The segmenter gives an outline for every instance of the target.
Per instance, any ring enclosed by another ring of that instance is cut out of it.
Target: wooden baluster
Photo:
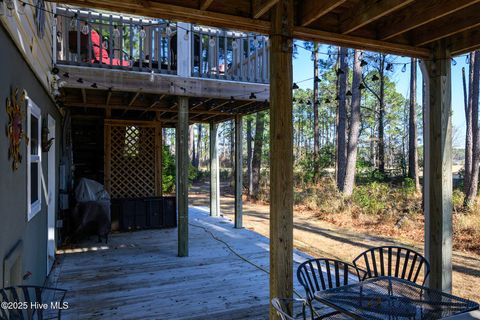
[[[111,14],[109,17],[109,49],[110,65],[113,66],[113,58],[114,54],[113,41],[113,18]]]
[[[152,72],[153,72],[152,62],[153,60],[153,49],[152,38],[153,30],[151,26],[151,21],[149,21],[148,24],[149,24],[148,29],[148,35],[147,37],[148,41],[149,59],[149,71]]]
[[[77,22],[76,20],[77,26],[77,39],[76,37],[77,43],[77,58],[76,56],[77,61],[75,62],[80,63],[80,47],[81,43],[80,38],[80,28],[81,30],[79,15],[79,10],[77,10]]]
[[[225,79],[229,78],[227,77],[228,63],[227,59],[228,55],[227,37],[227,35],[226,31],[223,31],[223,35],[224,41],[223,40],[224,45],[223,49],[224,65],[224,71],[223,78]]]
[[[204,76],[203,67],[203,34],[201,30],[201,28],[199,34],[200,39],[199,50],[199,76],[202,77]]]
[[[121,15],[119,25],[117,26],[119,29],[119,39],[120,49],[119,47],[120,53],[120,65],[123,66],[123,18]]]
[[[131,61],[131,65],[133,68],[134,64],[133,49],[134,45],[133,28],[133,20],[134,19],[130,18],[129,25],[129,38],[130,42],[129,43],[130,47],[129,54],[130,54],[129,59]]]
[[[144,40],[141,35],[145,30],[144,29],[142,19],[140,19],[139,24],[140,24],[140,28],[138,36],[139,40],[139,65],[140,71],[143,71],[144,52],[143,50]]]
[[[159,73],[163,72],[162,71],[161,69],[162,65],[162,58],[161,39],[161,27],[159,26],[158,25],[155,29],[156,34],[155,38],[156,44],[155,48],[156,50],[156,56],[158,65],[157,68]]]
[[[100,21],[99,25],[99,29],[100,43],[99,42],[100,48],[100,54],[99,59],[100,63],[100,67],[102,67],[103,61],[103,36],[102,29],[103,23],[103,17],[101,13],[99,16],[99,21]],[[90,26],[90,33],[91,31],[91,27],[93,26]],[[90,18],[88,19],[90,20]],[[90,23],[90,21],[88,22]],[[91,38],[90,36],[89,38]]]

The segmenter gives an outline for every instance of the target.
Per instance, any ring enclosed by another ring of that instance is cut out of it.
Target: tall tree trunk
[[[349,129],[347,153],[346,167],[344,183],[341,190],[346,196],[350,196],[353,192],[356,168],[357,151],[361,120],[361,111],[360,107],[361,99],[361,90],[359,89],[362,79],[361,57],[363,53],[361,50],[355,50],[354,55],[354,61],[352,85],[352,91],[351,108]]]
[[[314,52],[313,53],[314,60],[313,61],[314,74],[313,91],[313,116],[314,126],[313,130],[314,140],[314,179],[317,180],[319,173],[319,154],[320,146],[319,123],[319,101],[318,96],[319,84],[317,79],[319,79],[318,56],[318,43],[314,42],[313,47]]]
[[[247,135],[246,140],[247,138],[247,177],[248,193],[247,191],[248,198],[251,198],[252,194],[253,185],[252,172],[252,139],[253,141],[252,134],[252,120],[251,116],[248,116],[246,123],[247,127],[246,133]]]
[[[478,122],[479,118],[479,93],[480,85],[479,87],[480,79],[480,51],[474,51],[476,52],[471,54],[471,63],[474,63],[469,67],[473,68],[473,77],[469,87],[471,88],[470,106],[472,115],[472,132],[473,138],[472,167],[470,182],[470,186],[465,197],[465,205],[468,207],[472,206],[476,198],[478,189],[480,157],[480,145],[479,126]]]
[[[385,101],[385,77],[384,72],[386,55],[381,53],[380,58],[380,67],[379,71],[380,85],[379,100],[380,107],[379,105],[378,128],[378,149],[379,171],[383,174],[385,174],[385,146],[384,135]]]
[[[474,54],[470,54],[470,59],[469,82],[469,91],[467,91],[467,88],[465,76],[465,69],[462,67],[463,85],[465,109],[466,128],[465,141],[465,161],[464,184],[464,193],[467,194],[470,187],[470,182],[472,171],[472,164],[473,142],[472,119],[471,96],[472,98],[471,84],[473,83],[474,67]]]
[[[340,70],[338,79],[339,83],[338,88],[338,111],[337,134],[337,188],[342,190],[345,178],[346,156],[346,139],[347,123],[346,100],[346,93],[348,69],[348,59],[347,55],[348,49],[342,47],[340,50]]]
[[[417,90],[416,91],[417,72],[416,59],[412,57],[411,62],[410,92],[409,119],[409,135],[408,172],[409,177],[414,180],[415,184],[416,191],[419,192],[420,191],[420,187],[418,171],[417,137],[417,124],[416,98]]]
[[[194,136],[194,125],[190,125],[192,126],[189,126],[189,148],[190,160],[192,164],[194,163],[196,155],[195,145]]]
[[[260,175],[262,155],[263,139],[265,123],[265,116],[264,112],[258,112],[256,118],[256,124],[254,142],[254,148],[252,162],[252,199],[258,199],[258,195],[260,187]]]
[[[199,167],[201,152],[201,148],[202,130],[202,126],[200,122],[198,125],[198,129],[196,147],[196,154],[194,158],[193,159],[193,166],[198,169]]]

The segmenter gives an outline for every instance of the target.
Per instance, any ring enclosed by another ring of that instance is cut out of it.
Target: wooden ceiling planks
[[[475,36],[480,26],[479,0],[361,0],[306,0],[298,2],[295,9],[296,21],[293,32],[294,37],[305,40],[313,40],[325,43],[423,58],[428,58],[430,51],[430,47],[433,42],[445,38],[452,47],[452,52],[461,52],[478,48],[476,38],[467,40],[466,35],[471,34]],[[56,0],[57,3],[70,4],[90,8],[100,8],[108,10],[188,22],[233,29],[256,32],[266,34],[270,33],[269,12],[280,0],[242,0],[234,1],[206,0],[126,0],[122,1],[112,0]]]

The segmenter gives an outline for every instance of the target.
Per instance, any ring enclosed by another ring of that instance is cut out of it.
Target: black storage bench
[[[111,200],[112,220],[118,220],[119,231],[130,231],[142,229],[161,228],[174,228],[177,226],[176,207],[176,197],[147,197],[145,198],[137,198],[115,199]]]

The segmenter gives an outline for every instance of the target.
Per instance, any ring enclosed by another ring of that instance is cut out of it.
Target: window
[[[27,119],[27,135],[28,139],[27,150],[27,205],[28,213],[27,211],[28,221],[30,221],[41,209],[41,112],[38,106],[28,98]]]

